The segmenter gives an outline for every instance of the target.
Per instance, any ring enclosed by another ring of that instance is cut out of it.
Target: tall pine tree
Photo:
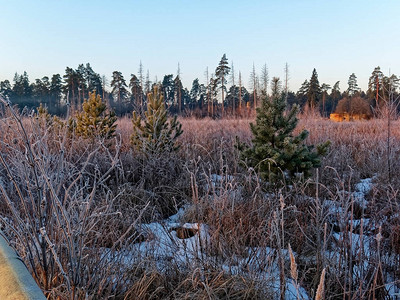
[[[226,54],[224,54],[221,59],[218,66],[215,71],[215,75],[217,80],[216,83],[221,86],[221,96],[222,102],[221,100],[222,106],[222,116],[224,113],[224,92],[226,92],[226,87],[225,85],[227,82],[226,78],[230,71],[230,66],[229,68],[227,57],[226,59]]]
[[[62,79],[60,75],[61,74],[55,74],[51,77],[50,88],[50,95],[53,105],[55,114],[56,113],[60,113],[59,109],[61,105],[62,87]]]
[[[122,105],[128,97],[129,93],[126,82],[121,72],[117,71],[114,71],[112,75],[111,88],[112,86],[112,94],[114,99],[118,104],[118,111],[120,115],[122,115],[123,109],[122,110]]]
[[[314,111],[317,106],[318,101],[319,102],[321,94],[321,88],[319,84],[318,77],[318,75],[316,69],[314,68],[312,73],[311,80],[310,78],[307,94],[307,99],[308,107],[312,110],[310,111]]]
[[[379,65],[378,67],[376,67],[372,73],[370,79],[369,77],[367,96],[368,94],[369,99],[371,99],[375,100],[375,104],[378,108],[379,106],[379,97],[381,94],[382,89],[383,91],[383,81],[384,75],[380,69]]]
[[[133,103],[136,110],[141,111],[142,111],[141,102],[141,101],[143,98],[143,91],[141,87],[140,82],[136,75],[135,74],[131,74],[131,78],[129,83],[129,87],[131,92],[131,100]]]
[[[348,83],[348,87],[347,92],[350,97],[355,95],[360,89],[358,86],[357,82],[357,78],[355,74],[353,73],[349,76]]]

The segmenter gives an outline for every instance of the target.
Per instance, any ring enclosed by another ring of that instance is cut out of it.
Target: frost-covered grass
[[[324,286],[324,299],[388,299],[400,292],[400,203],[398,198],[400,163],[396,156],[400,151],[400,121],[393,122],[389,161],[384,123],[381,119],[367,122],[335,123],[324,120],[301,119],[297,130],[307,129],[311,132],[307,143],[317,144],[329,139],[332,143],[329,153],[323,160],[323,166],[306,182],[274,189],[264,183],[252,169],[247,170],[238,164],[238,154],[234,146],[236,135],[243,142],[251,142],[249,120],[211,120],[181,119],[184,133],[180,138],[181,147],[178,153],[161,155],[146,161],[132,150],[129,144],[132,123],[127,119],[118,120],[118,138],[108,142],[97,140],[92,144],[65,134],[64,129],[35,118],[24,118],[18,126],[18,117],[5,110],[0,119],[0,149],[3,159],[0,170],[2,230],[27,264],[39,285],[50,299],[106,299],[280,299],[315,299],[318,287]],[[296,273],[288,250],[290,245],[296,265]],[[388,160],[391,164],[391,182],[388,175]],[[26,129],[26,136],[16,129]]]

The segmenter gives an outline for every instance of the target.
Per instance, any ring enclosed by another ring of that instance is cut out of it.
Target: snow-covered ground
[[[180,210],[177,214],[172,216],[160,223],[143,224],[141,228],[146,235],[152,237],[149,240],[135,245],[136,251],[145,254],[151,253],[157,263],[157,267],[161,272],[172,262],[180,266],[185,267],[189,263],[195,264],[207,260],[216,260],[207,253],[206,248],[210,238],[209,230],[207,224],[190,223],[180,224],[179,219],[184,210]],[[251,252],[251,260],[248,257],[236,258],[236,264],[222,263],[221,267],[223,270],[232,275],[249,273],[248,275],[258,272],[257,277],[260,280],[264,279],[266,283],[271,288],[278,294],[279,292],[279,269],[277,264],[271,265],[266,264],[266,261],[274,261],[276,256],[276,251],[269,248],[249,248],[248,251]],[[297,291],[295,283],[292,279],[286,278],[286,293],[285,300],[297,299]],[[196,233],[194,236],[182,239],[177,236],[177,228],[195,229]],[[300,299],[310,299],[303,287],[299,287],[299,291]],[[282,250],[283,253],[288,259],[289,255],[287,250]]]
[[[212,257],[207,248],[210,241],[210,234],[208,224],[190,223],[180,223],[185,209],[180,209],[178,213],[161,222],[140,225],[140,230],[148,238],[144,241],[133,245],[135,252],[140,253],[144,256],[151,255],[160,271],[164,270],[172,263],[183,268],[190,266],[194,268],[199,267],[206,261],[218,261],[217,257]],[[267,285],[279,295],[279,270],[277,256],[277,250],[268,248],[252,248],[248,247],[249,256],[236,257],[230,262],[219,262],[222,269],[227,273],[254,276],[259,280],[264,280]],[[370,248],[370,240],[376,237],[352,233],[345,233],[350,236],[352,255],[356,255],[361,251],[368,255],[372,255]],[[362,207],[366,208],[368,203],[365,196],[372,188],[372,179],[368,178],[360,181],[356,186],[356,191],[351,195]],[[311,299],[303,287],[298,286],[298,291],[292,278],[286,277],[286,292],[285,299]],[[344,212],[339,202],[325,200],[324,205],[327,212],[335,216],[338,221]],[[354,276],[362,276],[369,262],[365,262],[355,267]],[[399,295],[399,290],[396,285],[389,282],[386,287],[392,297]],[[367,225],[370,220],[352,220],[353,228]],[[214,186],[226,178],[216,175],[211,178]],[[334,232],[333,236],[339,243],[343,236],[344,232]],[[185,237],[179,236],[178,231],[189,229],[191,234]],[[290,261],[288,250],[281,250],[281,254],[285,257],[285,261]],[[334,259],[337,253],[327,250],[327,257]]]

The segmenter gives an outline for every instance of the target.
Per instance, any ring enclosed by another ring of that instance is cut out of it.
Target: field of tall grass
[[[117,136],[109,142],[99,139],[84,140],[68,133],[66,126],[38,116],[22,116],[8,108],[2,108],[0,119],[0,219],[2,233],[23,259],[40,287],[49,299],[393,299],[400,290],[400,176],[400,121],[392,121],[389,134],[386,120],[335,123],[328,120],[302,117],[296,130],[307,129],[310,133],[307,143],[317,144],[330,139],[331,145],[319,168],[305,181],[272,188],[260,179],[255,170],[239,163],[239,154],[235,146],[237,137],[242,142],[251,143],[250,119],[180,119],[184,133],[179,138],[180,149],[175,153],[164,153],[145,159],[131,147],[132,122],[129,118],[118,119]]]

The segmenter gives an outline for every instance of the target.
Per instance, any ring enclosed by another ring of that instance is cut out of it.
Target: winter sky
[[[289,88],[295,92],[304,80],[310,78],[313,68],[317,70],[320,82],[332,85],[339,80],[341,91],[346,89],[349,75],[354,72],[357,76],[359,86],[365,91],[370,73],[378,65],[387,76],[389,72],[400,75],[400,40],[398,36],[399,27],[400,1],[396,0],[263,0],[241,0],[155,0],[129,1],[115,0],[111,1],[87,0],[0,0],[0,80],[12,79],[15,72],[27,71],[30,81],[57,73],[64,74],[66,66],[77,68],[78,64],[89,62],[95,71],[109,78],[114,70],[121,71],[128,82],[131,73],[137,73],[141,60],[145,71],[149,70],[151,80],[161,80],[164,74],[176,74],[179,62],[184,86],[190,89],[193,79],[198,78],[204,83],[206,67],[212,74],[224,52],[234,65],[236,73],[241,71],[244,84],[248,85],[253,62],[259,75],[264,62],[268,67],[270,76],[284,77],[284,64],[288,62],[290,75]]]

